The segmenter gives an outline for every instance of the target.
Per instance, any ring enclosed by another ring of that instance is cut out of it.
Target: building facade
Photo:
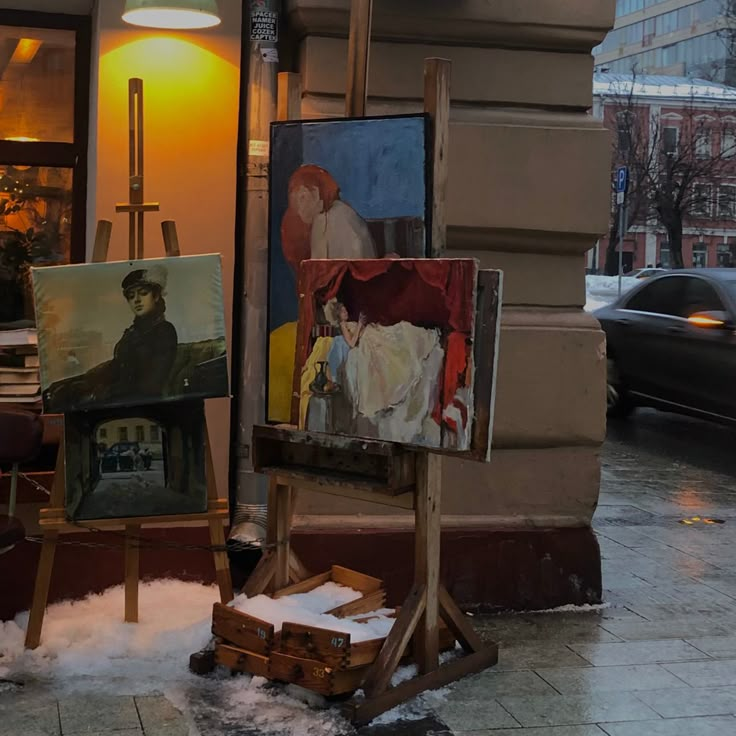
[[[443,575],[449,591],[464,604],[524,608],[599,601],[601,593],[600,551],[590,525],[599,495],[600,450],[605,434],[605,349],[599,325],[585,310],[585,255],[608,226],[609,133],[591,115],[592,50],[613,25],[614,0],[470,0],[454,4],[443,0],[382,0],[374,4],[367,112],[369,116],[422,111],[424,58],[450,58],[452,76],[446,212],[448,256],[477,257],[482,267],[503,269],[504,287],[492,458],[488,465],[443,457]],[[166,33],[130,27],[121,21],[123,0],[65,0],[64,11],[82,18],[91,42],[76,60],[87,61],[89,79],[79,85],[80,113],[89,125],[84,143],[86,191],[80,193],[87,222],[77,256],[90,258],[97,220],[113,220],[110,260],[127,260],[127,219],[114,209],[129,194],[127,80],[137,76],[145,82],[146,198],[161,202],[161,211],[145,216],[147,255],[162,256],[161,220],[176,220],[182,254],[217,251],[222,255],[228,335],[236,333],[245,286],[235,267],[244,250],[244,232],[237,229],[245,195],[238,176],[247,168],[248,141],[243,139],[247,74],[241,63],[249,39],[248,0],[218,0],[222,25],[203,32]],[[304,491],[299,493],[292,539],[305,564],[316,572],[337,561],[383,578],[394,598],[412,580],[413,515],[391,507]],[[344,115],[350,0],[283,0],[278,69],[301,74],[300,115],[304,119]],[[228,472],[231,457],[248,449],[235,444],[228,398],[206,402],[218,493],[236,501]],[[36,544],[2,555],[17,605],[26,605],[34,579]],[[57,553],[55,575],[67,575],[66,596],[86,593],[92,583],[78,575],[79,562],[62,546]],[[58,12],[59,0],[0,0],[0,23],[11,24],[19,10]],[[119,580],[114,553],[101,552],[95,559],[96,590]],[[207,528],[181,525],[146,531],[186,542],[207,540]],[[37,511],[47,501],[30,490],[20,506],[28,532],[37,532]],[[169,548],[149,560],[152,575],[166,562],[170,574],[183,564]],[[202,553],[198,568],[212,576],[211,556]],[[25,19],[24,27],[38,25],[44,19]],[[550,172],[560,172],[553,187]]]
[[[643,123],[638,127],[644,133],[657,129],[659,145],[685,146],[685,127],[697,120],[703,129],[697,153],[704,160],[712,159],[712,171],[691,188],[692,205],[683,223],[682,253],[685,267],[736,267],[736,89],[720,84],[678,77],[599,74],[594,77],[594,114],[612,133],[612,169],[627,163],[620,149],[625,138],[626,116],[634,113]],[[673,265],[666,231],[650,211],[641,213],[628,227],[624,236],[622,261],[624,271],[658,265],[667,268]],[[593,272],[603,272],[609,238],[603,237],[588,256],[588,268]],[[615,216],[615,199],[611,198],[611,217]]]
[[[680,76],[692,76],[726,82],[732,84],[736,81],[729,50],[733,48],[734,35],[731,30],[736,14],[728,8],[736,8],[729,0],[617,0],[615,26],[599,46],[593,49],[596,71],[616,73],[662,74]]]

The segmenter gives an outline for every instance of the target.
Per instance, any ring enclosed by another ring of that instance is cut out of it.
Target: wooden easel
[[[249,596],[275,591],[310,575],[289,545],[296,488],[413,510],[415,522],[415,565],[413,585],[379,654],[363,681],[364,699],[353,698],[344,705],[345,715],[356,725],[367,723],[379,714],[425,690],[436,688],[497,663],[498,644],[483,642],[440,581],[441,483],[441,456],[426,451],[412,452],[392,443],[336,437],[331,447],[320,446],[306,433],[282,427],[255,426],[253,439],[254,469],[269,476],[267,549],[243,590]],[[434,256],[444,253],[446,233],[445,200],[447,177],[446,149],[449,136],[449,96],[450,62],[443,59],[426,59],[424,70],[425,111],[429,113],[433,127],[433,185],[431,251]],[[353,0],[351,13],[346,116],[365,116],[372,0]],[[373,454],[382,456],[382,466],[393,469],[387,477],[377,478],[373,484],[365,480],[368,465],[355,470],[361,481],[337,478],[322,470],[320,461],[341,452],[352,458]],[[299,117],[299,75],[280,74],[278,111],[280,120]],[[441,616],[467,654],[440,667],[438,624]],[[411,639],[420,675],[390,688],[389,684]],[[290,467],[291,447],[307,445],[314,464],[311,469]]]
[[[208,521],[216,574],[221,602],[226,603],[233,598],[232,584],[227,554],[224,549],[225,543],[224,523],[229,517],[227,500],[218,497],[208,429],[205,424],[205,453],[208,507],[205,513],[98,520],[69,523],[66,517],[65,500],[66,489],[65,448],[63,437],[59,446],[49,507],[40,510],[39,523],[42,530],[43,540],[25,643],[26,648],[34,649],[39,645],[58,537],[61,532],[77,532],[84,528],[97,529],[125,527],[125,622],[138,622],[139,554],[140,550],[138,540],[142,526],[170,522]],[[116,205],[116,211],[129,213],[129,259],[144,259],[144,213],[160,209],[158,203],[143,203],[143,112],[142,79],[130,79],[129,87],[130,202]],[[102,220],[98,222],[94,244],[92,262],[105,262],[107,258],[113,222]],[[166,255],[172,257],[181,255],[174,221],[163,221],[162,232]]]

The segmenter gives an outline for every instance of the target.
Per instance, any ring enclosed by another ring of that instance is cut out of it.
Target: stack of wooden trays
[[[276,631],[274,625],[229,606],[216,602],[213,611],[213,633],[216,637],[215,662],[235,672],[244,672],[281,682],[297,684],[325,696],[338,696],[353,692],[360,687],[370,666],[375,660],[385,641],[385,637],[352,642],[349,632],[284,621],[280,631]],[[350,617],[353,624],[367,623],[379,615],[395,618],[399,609],[385,609],[385,589],[381,580],[338,566],[333,566],[330,570],[275,592],[272,597],[277,598],[313,590],[328,581],[345,585],[362,593],[362,597],[324,613],[339,617]],[[440,628],[440,647],[444,651],[455,647],[454,637],[442,622]],[[408,661],[411,657],[411,644],[404,655]]]

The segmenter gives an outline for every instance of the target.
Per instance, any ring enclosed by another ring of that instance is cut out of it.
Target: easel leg
[[[227,603],[233,599],[233,589],[228,557],[226,551],[220,551],[218,550],[213,552],[217,583],[219,588],[221,603]],[[225,537],[222,518],[209,519],[209,526],[211,545],[224,548],[225,544]]]
[[[47,531],[44,535],[39,564],[34,589],[33,600],[26,635],[25,644],[26,648],[33,649],[37,648],[39,644],[46,606],[58,535],[58,531]]]
[[[417,481],[415,493],[415,584],[426,584],[427,597],[426,607],[417,627],[414,638],[414,653],[420,673],[424,674],[436,670],[439,663],[438,606],[440,555],[441,516],[441,456],[425,452],[417,454]]]
[[[139,566],[140,549],[139,545],[140,529],[140,524],[127,524],[125,528],[125,622],[130,623],[137,623],[139,619],[138,612]]]
[[[208,519],[211,546],[221,548],[213,551],[216,577],[222,603],[227,603],[233,599],[233,589],[228,556],[224,548],[226,543],[224,531],[224,523],[222,517]],[[210,503],[218,499],[215,477],[215,472],[208,430],[205,426],[205,443],[206,477],[208,499]],[[166,243],[167,251],[171,246],[171,242]]]
[[[274,580],[274,586],[276,590],[286,587],[289,583],[290,559],[290,535],[292,490],[289,486],[277,484],[276,489],[277,504],[276,523],[276,568]]]

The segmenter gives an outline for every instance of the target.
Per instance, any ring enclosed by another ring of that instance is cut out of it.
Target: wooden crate
[[[270,677],[270,657],[259,655],[247,650],[236,647],[226,642],[218,641],[215,646],[215,663],[224,666],[235,672],[242,672],[249,673],[256,676]]]
[[[275,632],[272,624],[218,602],[213,605],[212,633],[226,642],[246,651],[256,654],[266,656],[270,653],[274,645]]]
[[[353,642],[349,633],[341,631],[309,626],[297,623],[284,622],[277,647],[273,650],[298,658],[315,659],[332,668],[339,669],[350,669],[371,664],[377,657],[385,641],[385,637]],[[455,648],[455,637],[440,619],[439,630],[439,641],[440,651],[446,651]],[[411,659],[412,643],[410,642],[404,654],[404,659]]]
[[[341,584],[363,593],[360,598],[324,612],[338,617],[344,617],[374,611],[385,606],[386,595],[382,580],[336,565],[329,570],[277,591],[272,597],[277,598],[298,593],[305,593],[315,589],[326,582]],[[212,632],[215,636],[236,647],[260,655],[267,656],[274,648],[278,635],[273,624],[218,602],[213,605]]]
[[[377,610],[385,605],[386,595],[382,580],[334,564],[330,570],[316,575],[276,591],[272,597],[279,598],[289,595],[311,591],[327,582],[332,582],[346,586],[363,593],[362,597],[324,612],[340,617],[344,617]]]
[[[352,692],[362,685],[368,666],[351,669],[337,669],[314,659],[296,657],[280,652],[273,652],[270,657],[269,678],[284,682],[297,684],[325,696],[332,696]]]

